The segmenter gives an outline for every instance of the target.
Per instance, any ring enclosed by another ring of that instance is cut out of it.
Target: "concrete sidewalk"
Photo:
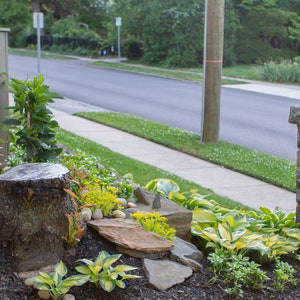
[[[113,151],[172,173],[206,188],[210,189],[217,194],[227,197],[235,201],[256,209],[261,206],[265,206],[273,209],[277,204],[288,213],[296,210],[296,195],[283,189],[271,185],[236,172],[221,167],[194,157],[162,146],[149,141],[107,126],[103,125],[72,115],[75,111],[101,111],[101,109],[86,105],[80,102],[67,99],[60,100],[49,106],[60,126],[60,127],[71,132],[107,147]]]

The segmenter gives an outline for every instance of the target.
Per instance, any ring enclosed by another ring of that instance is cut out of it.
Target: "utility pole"
[[[203,96],[202,119],[202,142],[207,143],[211,142],[215,143],[219,141],[220,113],[221,76],[222,74],[223,50],[224,24],[224,10],[225,0],[206,0],[205,9],[205,29],[203,71]]]
[[[8,75],[7,77],[8,69],[8,33],[11,29],[4,28],[0,28],[0,124],[5,120],[8,115],[9,98],[8,83]],[[4,167],[8,154],[8,134],[0,125],[0,169]]]

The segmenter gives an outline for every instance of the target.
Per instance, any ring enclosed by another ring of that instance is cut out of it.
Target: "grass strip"
[[[252,150],[248,148],[222,141],[216,144],[212,143],[205,144],[200,142],[200,136],[190,132],[127,114],[115,113],[82,112],[75,115],[77,115],[124,131],[138,136],[168,147],[225,167],[229,169],[233,170],[294,192],[296,191],[296,164],[288,160],[265,154]]]
[[[189,71],[189,69],[184,70],[178,69],[171,69],[155,67],[146,66],[137,64],[109,62],[100,61],[89,63],[92,65],[107,68],[126,71],[156,76],[169,78],[189,81],[198,82],[202,82],[203,78],[202,73],[202,69],[195,70]],[[231,84],[237,84],[246,83],[239,80],[230,79],[225,77],[222,81],[222,85]]]
[[[9,54],[14,54],[28,56],[33,57],[37,57],[37,50],[23,49],[14,49],[10,48],[9,50]],[[71,56],[58,54],[50,52],[41,51],[41,56],[42,58],[59,59],[65,60],[68,59],[75,59],[75,58]]]
[[[177,70],[168,69],[164,68],[152,67],[140,65],[136,64],[136,65],[129,64],[99,61],[91,63],[90,62],[91,65],[104,67],[108,68],[113,69],[128,71],[150,75],[158,76],[163,77],[172,78],[191,81],[200,82],[203,78],[201,73],[193,72],[189,72]]]
[[[231,209],[243,209],[247,210],[252,209],[234,201],[226,197],[219,196],[212,191],[204,188],[196,184],[163,170],[124,156],[96,143],[84,138],[78,136],[72,133],[62,129],[59,129],[57,136],[58,141],[69,149],[75,152],[78,149],[95,157],[99,158],[99,163],[105,167],[115,169],[119,174],[124,175],[129,173],[132,174],[134,182],[142,186],[151,180],[157,178],[168,178],[174,180],[179,186],[181,191],[188,191],[195,188],[201,195],[207,195],[205,199],[212,199],[218,202],[222,206]]]

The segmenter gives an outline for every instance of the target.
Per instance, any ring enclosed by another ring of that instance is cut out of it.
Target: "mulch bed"
[[[142,267],[142,260],[125,255],[116,263],[136,266],[138,270],[130,272],[143,277],[139,279],[126,280],[126,289],[121,289],[117,288],[109,294],[89,283],[81,287],[74,287],[70,291],[76,298],[76,300],[157,300],[188,300],[211,299],[230,299],[224,291],[225,286],[221,282],[210,286],[207,282],[212,278],[212,274],[209,270],[209,263],[205,259],[203,262],[203,269],[200,273],[195,273],[183,283],[173,287],[166,291],[157,291],[150,287],[146,276]],[[12,259],[7,255],[0,251],[0,300],[30,300],[39,299],[36,294],[35,290],[26,287],[14,272],[12,268]],[[94,260],[100,251],[105,250],[111,254],[117,253],[114,245],[99,236],[94,229],[88,228],[85,235],[77,247],[75,256],[71,258],[66,262],[70,275],[75,272],[75,261],[80,258],[86,258]],[[242,299],[292,299],[290,300],[300,299],[300,286],[288,289],[283,292],[266,291],[264,292],[257,292],[246,290]],[[293,262],[294,267],[297,269],[297,277],[300,285],[300,263]]]

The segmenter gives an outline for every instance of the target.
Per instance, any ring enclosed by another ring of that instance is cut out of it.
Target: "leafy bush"
[[[212,264],[212,269],[214,276],[211,281],[214,282],[220,280],[231,286],[225,289],[225,291],[228,295],[231,295],[243,297],[243,287],[251,288],[257,290],[262,290],[264,286],[265,281],[269,280],[268,276],[267,276],[265,271],[261,270],[260,265],[254,262],[249,260],[249,257],[246,257],[240,254],[233,254],[229,251],[222,249],[215,249],[215,252],[209,254],[208,259]]]
[[[298,63],[296,58],[294,61],[281,59],[279,62],[271,61],[268,62],[263,64],[262,72],[262,76],[263,80],[274,82],[287,83],[300,83],[300,64]]]
[[[9,107],[13,112],[15,114],[9,119],[5,121],[6,125],[14,126],[18,129],[15,133],[15,144],[25,150],[26,154],[26,158],[23,159],[27,162],[43,162],[55,159],[60,154],[62,149],[57,147],[56,140],[56,129],[59,127],[57,122],[53,120],[51,111],[47,108],[47,104],[53,102],[49,91],[49,87],[44,84],[44,79],[42,75],[35,77],[32,81],[28,80],[23,81],[15,79],[10,79],[10,90],[14,95],[15,106]]]

